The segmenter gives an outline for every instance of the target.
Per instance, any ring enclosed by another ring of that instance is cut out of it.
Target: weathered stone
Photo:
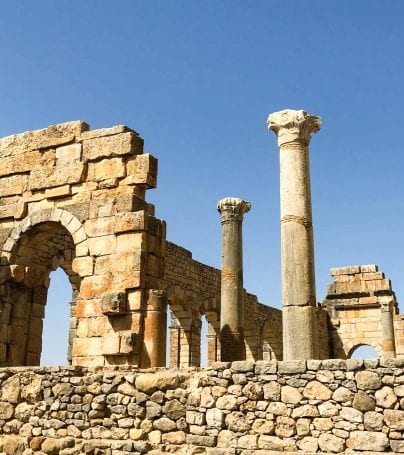
[[[362,411],[372,411],[375,409],[376,403],[374,399],[366,393],[362,391],[358,391],[358,393],[356,393],[352,404],[354,408],[359,410]]]
[[[0,402],[0,419],[3,420],[7,420],[11,418],[13,416],[14,412],[14,408],[11,403],[5,402]]]
[[[281,401],[286,403],[295,404],[299,403],[302,399],[302,395],[299,391],[299,390],[293,387],[287,386],[283,386],[281,390]]]
[[[321,433],[318,439],[318,442],[320,449],[326,452],[339,453],[343,451],[344,449],[344,440],[334,435],[327,433]]]
[[[275,427],[274,423],[272,420],[260,419],[256,419],[253,424],[252,426],[252,430],[256,433],[261,434],[273,434]]]
[[[264,399],[270,401],[279,401],[281,396],[281,386],[278,382],[272,381],[271,382],[264,384],[263,389],[264,395]]]
[[[177,400],[175,399],[167,402],[166,403],[163,407],[163,413],[169,418],[173,420],[177,420],[182,417],[186,415],[186,409],[184,405]]]
[[[343,419],[348,421],[351,422],[355,422],[359,423],[363,422],[363,413],[353,408],[348,407],[344,407],[340,410],[340,414]]]
[[[376,391],[375,394],[376,402],[377,406],[379,406],[385,408],[392,408],[397,402],[397,397],[395,394],[393,389],[387,386],[385,386],[381,389]]]
[[[295,434],[296,432],[296,427],[295,420],[289,417],[282,416],[278,416],[276,419],[275,434],[280,437],[284,438],[289,437]]]
[[[177,387],[180,381],[181,376],[176,373],[167,372],[165,373],[161,373],[157,375],[153,374],[143,374],[137,377],[135,383],[136,389],[142,392],[148,393],[152,393],[156,390],[165,390]]]
[[[338,402],[346,403],[347,402],[351,401],[354,397],[354,393],[350,390],[345,387],[338,387],[334,392],[332,396],[332,399]]]
[[[385,422],[388,427],[395,430],[400,430],[400,431],[404,430],[404,410],[389,410],[389,409],[384,411],[383,416]]]
[[[285,442],[280,438],[276,436],[260,435],[258,441],[258,447],[261,449],[267,450],[282,451],[285,445]]]
[[[338,415],[338,409],[333,403],[327,402],[323,402],[325,403],[321,403],[318,407],[318,409],[320,416],[325,417],[331,417],[337,415]]]
[[[389,443],[387,435],[381,432],[359,431],[354,431],[350,434],[350,438],[346,442],[348,448],[356,450],[368,450],[374,452],[382,452],[385,450]]]
[[[299,449],[303,451],[304,453],[317,452],[318,448],[318,441],[316,438],[307,436],[309,437],[305,437],[300,441],[298,441],[297,445]]]
[[[242,449],[256,449],[258,446],[258,435],[244,435],[246,436],[241,436],[238,441],[238,447]]]
[[[213,408],[215,409],[208,409],[206,412],[206,421],[208,428],[213,428],[222,429],[224,425],[225,417],[224,412],[219,409]]]
[[[360,371],[355,374],[355,378],[357,385],[358,388],[364,390],[374,390],[378,389],[381,385],[381,381],[379,376],[376,372],[366,371]]]
[[[321,383],[317,381],[310,381],[306,386],[303,391],[303,395],[307,398],[311,399],[322,400],[324,401],[330,399],[332,395],[332,391],[327,387]]]

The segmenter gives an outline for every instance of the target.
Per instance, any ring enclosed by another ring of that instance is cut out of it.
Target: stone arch
[[[260,349],[259,358],[263,360],[282,360],[283,356],[282,335],[281,328],[273,323],[273,321],[269,318],[264,320],[261,326],[260,333]]]
[[[379,342],[375,340],[371,341],[364,343],[365,342],[356,343],[352,342],[348,342],[344,347],[345,355],[346,353],[346,358],[351,358],[352,355],[357,348],[364,346],[369,346],[374,349],[375,352],[377,353],[378,357],[382,357],[382,346]]]
[[[178,285],[171,285],[166,288],[167,297],[167,301],[171,314],[171,324],[169,328],[170,337],[169,356],[169,366],[176,368],[200,365],[200,340],[201,320],[199,308],[196,303],[197,301],[192,294],[188,292]]]
[[[11,253],[22,234],[26,232],[33,227],[39,224],[49,222],[58,223],[66,229],[72,237],[75,247],[75,256],[83,256],[83,253],[87,253],[88,251],[87,237],[82,223],[72,214],[67,210],[56,208],[44,209],[33,213],[25,217],[12,231],[2,247],[3,255],[10,260],[11,258]]]
[[[210,366],[212,363],[220,360],[220,294],[215,296],[206,298],[203,303],[200,309],[201,314],[205,315],[208,325],[208,344],[207,348],[208,352],[208,358],[207,362]]]
[[[8,271],[2,273],[2,309],[5,316],[1,319],[3,335],[0,339],[1,346],[0,362],[4,365],[39,365],[42,348],[42,332],[48,288],[50,283],[49,274],[60,267],[65,271],[72,287],[72,295],[70,313],[71,322],[69,326],[68,357],[70,362],[72,345],[76,334],[76,312],[75,303],[79,296],[81,283],[80,267],[75,267],[76,253],[81,253],[86,246],[86,236],[82,224],[71,214],[65,210],[57,209],[46,209],[34,213],[26,217],[11,232],[3,247],[3,263]],[[78,244],[82,250],[78,252]]]

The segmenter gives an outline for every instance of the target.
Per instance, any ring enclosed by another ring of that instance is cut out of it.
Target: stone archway
[[[71,323],[69,334],[68,357],[71,358],[71,351],[76,332],[75,302],[79,295],[81,280],[80,276],[74,269],[73,265],[76,255],[76,243],[74,238],[79,239],[83,242],[81,230],[83,229],[80,222],[72,215],[63,210],[53,209],[35,213],[23,220],[19,228],[12,231],[3,248],[3,258],[7,258],[8,266],[3,266],[2,301],[2,329],[3,335],[1,339],[2,349],[1,364],[6,365],[39,365],[42,348],[42,332],[50,273],[60,266],[68,276],[72,289]],[[4,276],[7,269],[9,273]]]
[[[378,355],[376,356],[381,357],[382,352],[382,348],[381,344],[376,341],[372,341],[374,342],[360,343],[355,344],[353,343],[349,343],[344,347],[346,354],[346,358],[352,358],[352,356],[358,348],[367,347],[369,347]]]

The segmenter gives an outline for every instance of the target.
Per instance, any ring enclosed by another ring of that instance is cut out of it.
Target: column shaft
[[[243,284],[242,239],[242,222],[243,216],[250,208],[250,204],[240,199],[234,198],[227,198],[222,200],[218,204],[218,209],[221,214],[222,230],[222,262],[221,285],[221,305],[220,328],[221,361],[245,360],[244,323]]]
[[[388,358],[392,358],[396,357],[395,339],[394,328],[394,313],[393,304],[392,300],[387,302],[381,302],[381,318],[382,340],[382,353],[383,357]]]
[[[165,293],[158,290],[149,290],[148,293],[147,308],[144,321],[144,342],[142,354],[142,361],[141,363],[143,368],[154,367],[161,367],[166,365],[166,346],[167,324],[167,303]]]
[[[310,133],[319,129],[321,120],[302,111],[285,110],[269,116],[268,121],[269,127],[277,134],[280,151],[280,187],[281,209],[281,251],[282,273],[282,287],[284,359],[306,359],[318,357],[318,346],[313,235],[308,145],[310,140]]]

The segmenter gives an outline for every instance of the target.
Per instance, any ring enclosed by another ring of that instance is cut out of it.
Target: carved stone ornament
[[[274,131],[277,136],[279,146],[291,142],[298,142],[305,146],[309,144],[311,136],[311,133],[319,131],[321,126],[321,118],[310,114],[302,110],[293,110],[288,109],[270,114],[267,121],[268,129]]]
[[[237,198],[228,197],[221,200],[217,203],[217,209],[221,215],[221,223],[232,221],[242,221],[244,214],[248,212],[251,208],[251,204],[243,199]]]

